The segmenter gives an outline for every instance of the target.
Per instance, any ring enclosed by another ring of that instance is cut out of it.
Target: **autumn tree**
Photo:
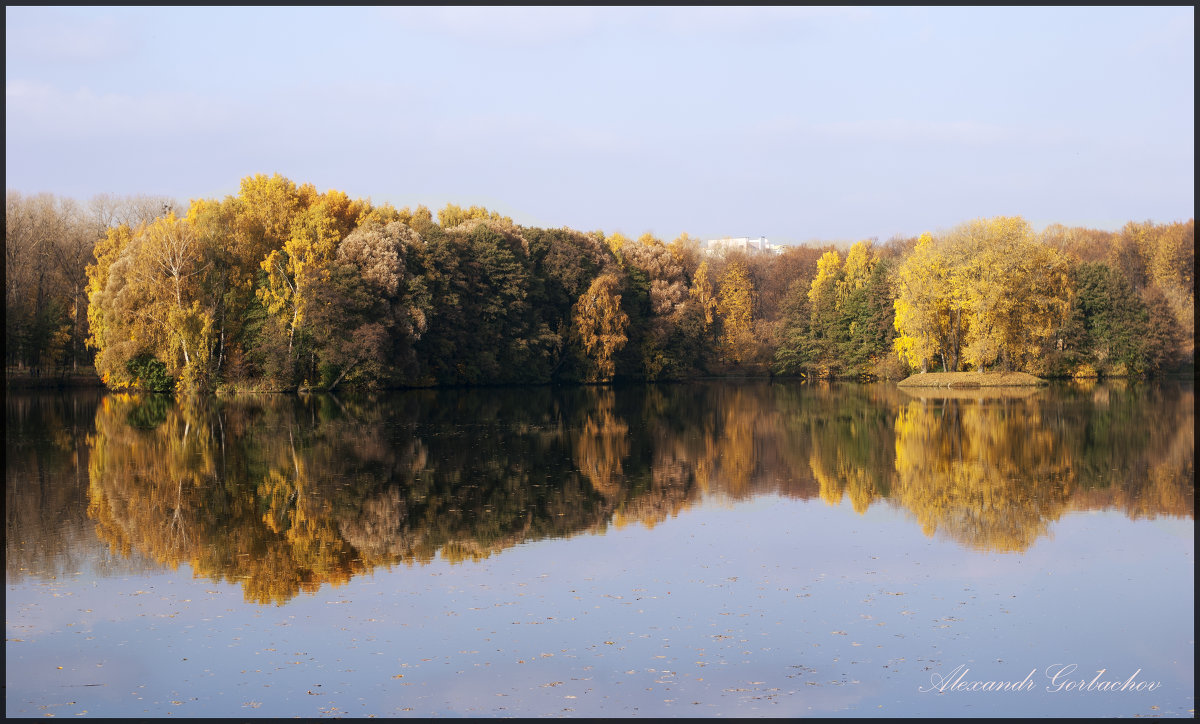
[[[845,335],[839,319],[839,290],[845,275],[841,255],[834,249],[823,254],[818,261],[816,272],[807,293],[808,298],[813,352],[822,377],[836,372],[841,365],[837,353]]]
[[[756,280],[756,287],[759,292],[759,304],[763,319],[773,322],[787,319],[786,309],[791,287],[797,280],[802,280],[805,289],[809,286],[816,271],[817,262],[821,255],[831,248],[819,248],[805,245],[789,247],[777,255],[757,255],[757,266],[762,269]]]
[[[962,357],[977,369],[983,370],[997,362],[1005,369],[1027,369],[1036,362],[1041,349],[1051,338],[1067,312],[1067,267],[1064,259],[1051,248],[1039,242],[1026,221],[1020,217],[997,217],[967,223],[952,231],[948,241],[951,264],[949,277],[953,311],[962,310],[967,316],[968,331]]]
[[[260,267],[266,274],[266,283],[255,291],[276,328],[286,332],[288,361],[307,384],[316,384],[316,350],[309,347],[306,336],[308,319],[320,294],[321,286],[329,282],[330,270],[339,242],[356,226],[359,216],[367,209],[364,202],[352,200],[342,192],[334,190],[318,195],[312,186],[300,186],[296,195],[301,209],[292,217],[289,236],[280,248],[271,250],[261,262]],[[284,380],[290,378],[291,369],[281,364]]]
[[[443,209],[438,212],[438,224],[445,229],[453,228],[471,220],[492,220],[511,226],[513,223],[511,218],[503,216],[498,212],[490,210],[481,206],[471,206],[465,209],[449,202]]]
[[[205,297],[197,281],[210,262],[192,224],[171,214],[131,232],[125,226],[111,231],[98,249],[97,262],[89,281],[93,328],[92,343],[98,347],[96,366],[103,379],[112,386],[145,386],[135,367],[144,365],[146,359],[158,360],[174,378],[183,378],[185,389],[207,390],[211,382],[214,341],[211,300]]]
[[[626,245],[632,243],[630,239],[618,231],[609,235],[603,236],[603,241],[613,254],[620,258]]]
[[[571,344],[572,308],[595,278],[606,271],[616,272],[616,260],[599,235],[582,233],[568,228],[548,229],[522,227],[521,232],[528,244],[531,269],[529,301],[535,319],[533,323],[539,337],[547,341],[545,348],[549,353],[542,379],[580,380],[584,375],[582,368],[587,364],[577,344]]]
[[[836,301],[833,337],[836,345],[837,365],[842,374],[857,375],[889,374],[892,369],[883,359],[890,357],[894,316],[889,261],[879,258],[872,241],[860,241],[850,247],[834,290]]]
[[[667,247],[675,259],[682,267],[685,275],[688,279],[692,279],[703,260],[702,241],[689,235],[686,231],[682,233],[669,243]]]
[[[614,357],[624,346],[628,340],[626,333],[630,317],[621,309],[620,280],[614,273],[605,273],[596,278],[578,300],[573,311],[574,332],[588,358],[592,361],[594,368],[588,376],[588,381],[603,382],[611,380],[615,373]]]
[[[692,285],[689,289],[690,296],[696,301],[703,313],[704,323],[706,328],[714,324],[719,303],[716,293],[716,289],[709,266],[708,261],[704,260],[700,264],[695,273]]]
[[[950,289],[948,262],[942,250],[935,246],[932,236],[927,233],[921,235],[914,249],[897,269],[894,326],[898,333],[894,340],[894,347],[903,361],[923,372],[927,372],[931,361],[940,359],[944,371],[957,371],[959,347],[963,327],[962,306],[954,307]]]
[[[817,271],[819,259],[827,252],[833,251],[832,247],[820,248],[809,246],[790,247],[774,261],[767,282],[768,290],[763,296],[777,298],[778,313],[778,323],[773,341],[775,348],[773,368],[778,374],[809,374],[813,372],[819,355],[813,336],[811,310],[808,294]],[[777,288],[781,285],[785,285],[782,294]]]
[[[719,281],[719,296],[717,302],[717,312],[720,322],[720,346],[722,360],[728,364],[739,365],[753,360],[757,345],[753,332],[753,320],[756,292],[745,264],[738,259],[728,263]]]
[[[333,389],[345,378],[374,386],[406,369],[412,373],[412,346],[427,329],[426,300],[419,293],[420,287],[407,269],[410,250],[422,243],[418,235],[401,222],[393,221],[385,226],[371,221],[347,235],[339,245],[328,275],[316,291],[317,302],[313,308],[313,338],[321,370],[322,387]]]
[[[195,200],[188,209],[188,217],[210,251],[215,264],[205,282],[214,301],[217,344],[215,368],[224,379],[236,381],[252,378],[279,377],[287,364],[282,325],[272,324],[259,291],[263,277],[262,263],[269,254],[282,248],[290,237],[293,224],[304,203],[300,190],[293,182],[277,174],[270,177],[261,174],[242,179],[238,194],[221,200]]]
[[[678,378],[694,366],[695,345],[688,337],[690,327],[682,323],[689,297],[682,257],[654,236],[646,233],[637,242],[624,245],[623,257],[629,278],[629,288],[625,305],[631,316],[631,340],[637,347],[639,372],[647,379]]]
[[[1148,307],[1160,306],[1160,297],[1173,320],[1169,326],[1174,328],[1177,349],[1168,353],[1167,358],[1188,358],[1194,354],[1194,284],[1195,280],[1194,219],[1184,223],[1175,223],[1160,225],[1150,222],[1138,223],[1130,222],[1123,228],[1118,238],[1122,248],[1129,251],[1136,250],[1140,263],[1128,263],[1142,274],[1130,275],[1130,280],[1142,296]],[[1161,326],[1166,331],[1168,323],[1164,321]]]
[[[37,369],[61,352],[65,336],[64,312],[56,303],[52,294],[54,273],[51,249],[55,228],[60,225],[56,199],[47,193],[27,199],[17,192],[9,190],[6,195],[5,259],[5,282],[6,364]]]
[[[98,222],[90,207],[81,205],[72,199],[43,194],[27,197],[10,190],[6,195],[5,264],[5,363],[37,374],[54,369],[76,368],[90,363],[91,355],[85,344],[88,334],[87,267],[93,260],[93,247],[106,231]]]

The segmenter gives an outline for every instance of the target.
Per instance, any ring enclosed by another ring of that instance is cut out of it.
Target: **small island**
[[[901,387],[973,388],[994,387],[1035,387],[1049,384],[1046,380],[1024,372],[940,372],[915,374],[897,383]]]

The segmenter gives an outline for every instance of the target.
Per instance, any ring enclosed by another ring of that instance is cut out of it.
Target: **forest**
[[[524,226],[483,207],[395,208],[274,175],[243,178],[237,195],[192,201],[185,210],[168,197],[99,195],[86,204],[48,194],[6,193],[6,376],[52,376],[91,368],[110,389],[194,392],[676,380],[719,375],[778,375],[817,378],[899,379],[919,371],[1019,370],[1045,377],[1127,377],[1167,373],[1194,368],[1194,222],[1131,222],[1116,232],[1054,224],[1038,232],[1021,216],[978,219],[918,237],[790,247],[781,253],[712,252],[685,232],[669,242],[654,236]]]

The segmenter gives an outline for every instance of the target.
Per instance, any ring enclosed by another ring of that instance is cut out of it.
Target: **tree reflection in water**
[[[880,500],[907,511],[928,535],[940,534],[982,551],[1024,551],[1070,510],[1112,508],[1134,517],[1165,515],[1193,518],[1194,402],[1190,384],[1066,386],[1015,396],[943,391],[912,396],[888,385],[717,384],[628,388],[417,391],[354,401],[332,397],[248,396],[229,399],[161,401],[146,397],[110,395],[99,406],[90,438],[88,513],[108,546],[174,566],[186,561],[197,575],[241,583],[248,601],[278,603],[380,566],[478,559],[525,541],[568,536],[632,522],[653,526],[711,495],[735,501],[766,493],[837,504],[846,496],[859,514]]]

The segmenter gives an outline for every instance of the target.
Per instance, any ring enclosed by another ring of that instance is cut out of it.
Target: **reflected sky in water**
[[[202,404],[117,396],[9,397],[6,407],[6,715],[389,716],[749,716],[1190,715],[1194,704],[1193,401],[1191,384],[1058,386],[1027,397],[913,397],[886,385],[715,384],[622,389],[424,391],[366,399],[257,397]],[[1162,682],[1150,692],[1047,692],[1047,667],[1073,663],[1085,679]],[[960,666],[970,681],[1033,679],[1033,692],[924,692]]]

